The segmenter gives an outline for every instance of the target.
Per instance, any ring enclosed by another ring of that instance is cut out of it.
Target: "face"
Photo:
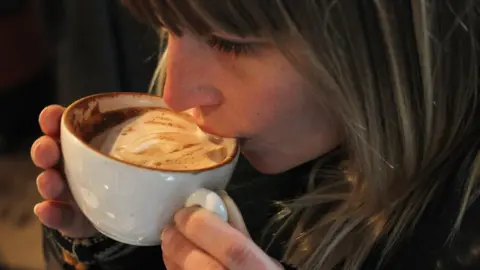
[[[203,130],[220,136],[241,138],[241,146],[243,154],[255,168],[264,173],[277,173],[287,170],[324,154],[338,145],[341,139],[340,128],[324,107],[310,95],[312,90],[283,55],[277,50],[256,40],[250,40],[222,35],[210,42],[206,42],[186,31],[181,37],[170,36],[167,59],[167,79],[164,91],[164,100],[174,111],[194,110],[194,116],[198,124]]]

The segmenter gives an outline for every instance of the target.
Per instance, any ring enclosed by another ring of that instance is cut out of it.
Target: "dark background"
[[[32,142],[41,134],[38,124],[38,115],[45,106],[51,104],[67,105],[80,97],[99,92],[122,91],[145,92],[158,57],[155,31],[148,26],[138,23],[117,0],[0,0],[0,269],[44,269],[41,249],[40,226],[33,215],[32,208],[41,199],[36,191],[35,178],[40,171],[31,164],[29,149]]]

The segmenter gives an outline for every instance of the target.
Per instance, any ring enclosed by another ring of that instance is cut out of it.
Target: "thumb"
[[[228,221],[230,225],[241,232],[249,238],[251,238],[251,237],[248,231],[241,213],[236,204],[233,200],[227,193],[226,191],[219,191],[218,193],[224,202],[227,209],[228,217]],[[284,269],[284,268],[281,263],[277,260],[273,258],[271,258],[274,263],[278,268],[279,269]]]
[[[251,237],[246,226],[242,215],[236,204],[230,196],[224,191],[220,191],[219,194],[222,199],[224,202],[227,209],[228,217],[228,221],[230,225],[238,230],[248,237],[251,238]]]

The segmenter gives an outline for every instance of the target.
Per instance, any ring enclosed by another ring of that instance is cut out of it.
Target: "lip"
[[[203,132],[216,136],[224,138],[233,138],[237,139],[238,145],[241,146],[246,142],[250,140],[250,139],[246,137],[236,136],[224,136],[218,133],[207,127],[198,125],[198,126]]]
[[[224,136],[220,134],[219,133],[214,131],[214,130],[204,126],[198,125],[199,129],[206,133],[216,136],[226,138],[228,138],[228,136]]]

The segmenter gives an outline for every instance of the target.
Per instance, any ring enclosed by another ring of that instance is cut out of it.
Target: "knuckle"
[[[186,269],[191,269],[220,270],[224,270],[228,269],[226,268],[219,262],[215,259],[209,256],[202,252],[196,251],[198,252],[194,252],[190,253],[182,264],[185,268]]]
[[[186,218],[186,222],[185,226],[187,231],[191,232],[190,231],[194,232],[197,231],[202,228],[205,224],[205,214],[202,210],[198,210],[198,211],[191,212]]]
[[[185,243],[182,240],[177,233],[174,233],[171,238],[168,242],[168,244],[162,243],[162,248],[165,254],[170,254],[174,256],[175,255],[182,254],[183,251],[185,251],[186,247]]]
[[[253,256],[252,251],[245,244],[237,242],[233,243],[231,243],[225,250],[225,255],[228,262],[237,267],[241,267],[247,264],[248,260]]]
[[[40,179],[45,182],[49,182],[56,177],[55,171],[52,169],[47,169],[43,171],[39,176]]]
[[[57,171],[53,169],[47,169],[40,174],[37,178],[37,188],[41,196],[45,199],[59,199],[61,195],[65,192],[65,185],[64,185],[61,177]]]

